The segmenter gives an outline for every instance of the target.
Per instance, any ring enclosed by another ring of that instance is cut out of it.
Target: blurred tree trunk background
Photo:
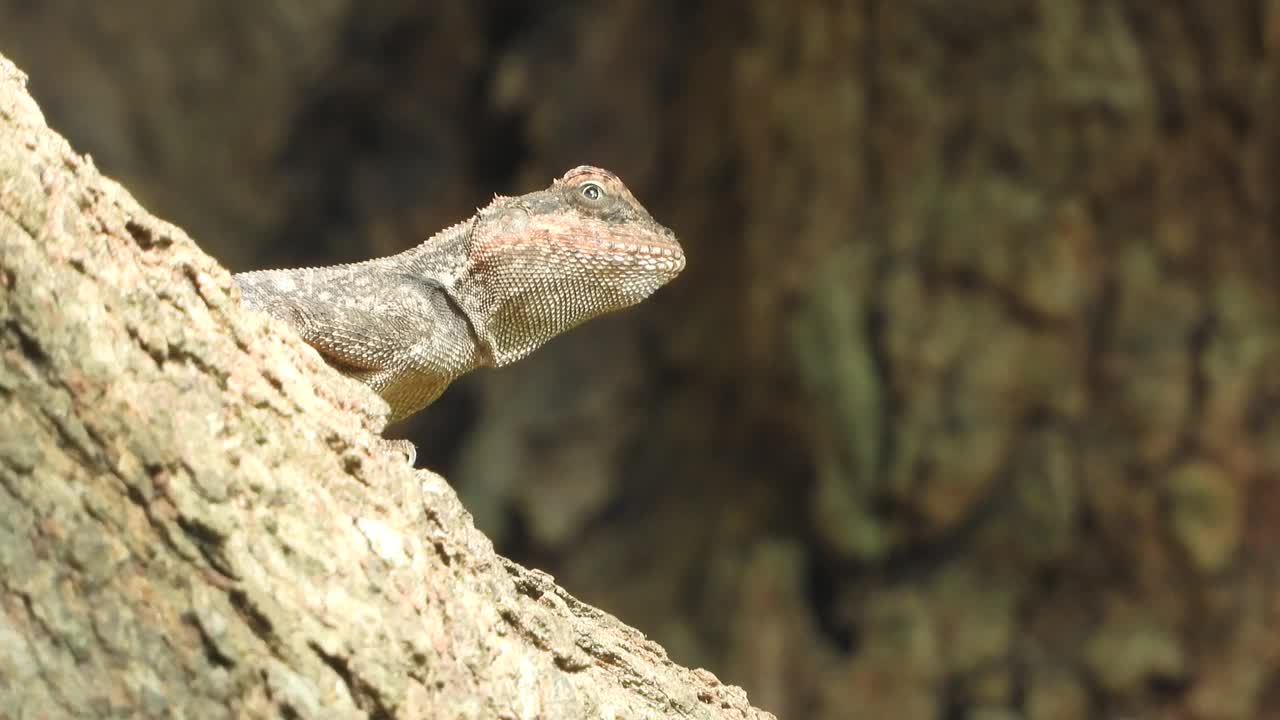
[[[31,75],[31,90],[54,126],[155,211],[180,224],[232,269],[338,262],[401,250],[469,214],[493,193],[525,192],[584,162],[612,168],[687,247],[689,270],[645,306],[572,332],[515,367],[476,374],[399,431],[419,443],[421,462],[446,474],[503,553],[553,573],[564,587],[660,640],[679,662],[707,667],[783,718],[1280,718],[1280,1],[1235,0],[1213,3],[1080,0],[511,3],[148,1],[0,0],[0,49]]]

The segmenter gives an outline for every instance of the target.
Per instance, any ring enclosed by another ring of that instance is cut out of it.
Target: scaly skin
[[[453,380],[474,368],[505,365],[524,357],[551,338],[590,319],[638,303],[676,276],[685,266],[684,252],[672,232],[655,221],[614,174],[583,165],[570,171],[546,189],[515,197],[498,197],[470,219],[440,232],[420,245],[397,255],[347,265],[247,272],[234,277],[247,304],[287,322],[334,367],[367,384],[390,404],[392,422],[413,414],[434,401]]]

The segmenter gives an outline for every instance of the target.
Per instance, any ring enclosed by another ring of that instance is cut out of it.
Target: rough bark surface
[[[395,454],[372,451],[380,404],[365,388],[340,377],[285,328],[239,306],[228,274],[177,228],[153,217],[47,127],[18,70],[0,57],[0,713],[3,717],[766,718],[739,689],[722,685],[710,673],[678,667],[640,633],[568,595],[545,575],[499,558],[440,476],[404,467]]]

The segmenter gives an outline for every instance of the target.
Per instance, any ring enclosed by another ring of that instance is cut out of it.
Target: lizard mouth
[[[686,264],[685,255],[673,232],[664,227],[662,235],[649,242],[614,242],[608,243],[610,251],[623,255],[621,262],[639,265],[645,269],[663,274],[665,281],[674,277],[684,269]],[[614,260],[619,260],[615,254]]]
[[[675,244],[642,244],[617,242],[608,244],[607,249],[610,260],[619,265],[633,265],[638,264],[646,270],[661,272],[669,278],[674,276],[684,269],[686,262],[682,248]]]

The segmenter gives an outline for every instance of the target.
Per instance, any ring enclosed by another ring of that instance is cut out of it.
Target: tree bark
[[[0,717],[94,717],[659,718],[764,718],[739,689],[722,685],[709,672],[679,667],[643,635],[565,593],[548,576],[499,558],[443,479],[377,449],[379,401],[360,385],[341,378],[286,329],[240,307],[228,273],[198,249],[182,230],[153,217],[47,127],[17,68],[0,57],[0,577]]]

